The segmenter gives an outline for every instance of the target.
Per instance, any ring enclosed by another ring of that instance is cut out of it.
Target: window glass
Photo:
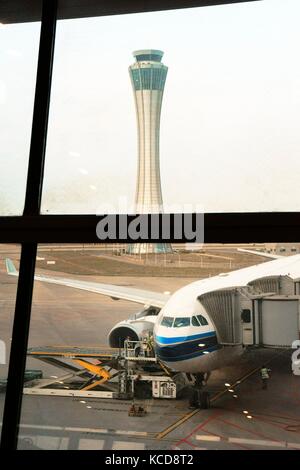
[[[152,307],[145,309],[145,304],[151,305],[151,301],[138,303],[123,299],[116,300],[118,292],[136,291],[156,293],[161,300],[163,292],[168,297],[167,291],[174,291],[198,278],[200,263],[187,269],[181,267],[184,259],[190,260],[191,254],[184,250],[179,257],[177,252],[173,254],[146,253],[137,255],[125,244],[108,245],[90,244],[57,244],[39,244],[36,265],[36,275],[51,277],[49,282],[35,280],[34,287],[26,370],[35,371],[36,382],[25,384],[22,405],[21,422],[18,445],[19,449],[91,450],[112,449],[150,449],[151,445],[147,435],[136,438],[137,426],[136,420],[128,421],[128,409],[131,402],[126,399],[117,402],[110,394],[119,392],[119,377],[116,373],[114,359],[107,364],[108,356],[119,354],[119,338],[136,340],[136,332],[141,325],[140,335],[152,339],[146,332],[153,322],[138,323],[139,311],[143,316],[154,311]],[[161,418],[161,403],[152,405],[155,427],[171,424],[179,416],[173,402],[166,401],[163,406],[168,418]],[[103,360],[101,365],[111,376],[108,382],[96,385],[95,369],[83,375],[77,375],[78,369],[83,370],[85,363],[79,360],[90,362],[97,366],[97,360]],[[101,295],[93,289],[94,283],[103,286],[108,284],[115,294]],[[139,424],[139,431],[146,434],[149,423],[142,420]],[[169,316],[158,320],[165,320],[170,327],[174,318]],[[3,297],[5,300],[5,282],[7,276],[3,274]],[[152,383],[146,390],[152,395]],[[16,283],[17,279],[8,276],[8,280]],[[13,257],[17,270],[19,259]],[[82,283],[83,289],[78,289],[78,282]],[[134,329],[128,330],[128,321]],[[133,354],[139,354],[138,346]],[[119,411],[114,413],[115,405]],[[152,243],[146,246],[152,249]],[[50,281],[55,277],[55,284]],[[143,348],[139,353],[145,354]]]
[[[34,287],[26,369],[28,378],[35,378],[25,383],[18,445],[20,449],[90,450],[153,449],[153,436],[177,422],[178,417],[189,412],[189,398],[179,396],[173,401],[167,393],[157,401],[154,394],[157,374],[166,375],[152,355],[160,353],[165,359],[163,366],[168,364],[168,359],[216,348],[216,339],[207,340],[182,341],[189,333],[191,317],[158,316],[154,321],[163,321],[173,335],[163,335],[153,351],[151,333],[153,321],[140,321],[140,317],[151,311],[151,298],[161,305],[180,289],[202,279],[211,279],[216,274],[255,265],[269,261],[254,253],[242,252],[232,245],[205,245],[204,249],[192,252],[183,245],[174,246],[177,251],[166,255],[155,253],[136,254],[124,244],[112,245],[77,244],[57,245],[39,244]],[[6,274],[4,261],[8,256],[19,269],[19,251],[14,247],[2,246],[0,250],[0,336],[9,347],[15,294],[17,278]],[[282,356],[276,371],[280,388],[275,390],[274,399],[263,403],[263,412],[270,416],[278,413],[278,407],[289,407],[289,416],[297,409],[297,396],[288,394],[294,383],[294,375],[285,373],[291,365],[290,354]],[[271,360],[276,361],[268,349],[260,348],[254,364],[252,355],[216,373],[208,383],[212,391],[224,390],[224,382],[234,384],[256,366]],[[142,420],[128,419],[128,411],[132,401],[131,391],[139,381],[131,382],[140,374],[154,380],[137,387],[133,403],[144,406],[146,392],[152,415]],[[141,374],[141,361],[128,361],[128,370],[123,359],[122,340],[130,337],[133,342],[140,336],[141,340],[147,338],[147,348],[136,347],[131,356],[140,356],[155,364],[146,363],[145,374]],[[250,440],[239,402],[233,397],[232,407],[239,427],[239,437]],[[299,249],[300,243],[260,244],[248,248],[252,251],[256,249],[277,251],[284,245],[288,254],[292,246]],[[244,393],[238,386],[235,394],[242,396],[244,408],[254,414],[260,411],[253,401],[253,394]],[[157,440],[156,449],[170,449],[174,442]],[[184,436],[194,432],[195,424],[192,419],[187,429],[185,421],[182,426]],[[250,337],[241,336],[240,322],[236,321],[237,344]],[[251,286],[260,298],[263,286],[270,293],[270,284],[263,285]],[[258,392],[260,387],[259,373],[251,377]],[[289,432],[281,430],[283,441],[290,442]],[[236,302],[234,315],[240,319],[240,303]],[[192,326],[193,334],[202,333],[205,328]],[[220,397],[220,407],[225,410],[228,399]],[[282,296],[292,291],[290,283],[286,283]],[[290,302],[294,319],[297,300]],[[189,441],[198,446],[196,431]],[[7,369],[0,367],[1,378],[6,378]],[[267,426],[264,431],[271,440],[273,434]],[[261,423],[254,420],[253,425],[261,432]],[[0,411],[5,397],[0,392]],[[232,437],[232,431],[229,427],[225,437]],[[135,371],[127,373],[128,382],[123,380],[125,371]],[[186,450],[186,442],[182,442],[179,449]],[[295,339],[298,333],[298,325],[295,321]],[[300,290],[296,279],[294,289]],[[207,440],[205,447],[213,448]],[[197,321],[205,317],[199,314]],[[288,400],[283,401],[283,396],[288,396]],[[234,442],[230,448],[237,448]],[[127,395],[123,395],[125,386]],[[207,308],[211,305],[208,299]]]
[[[190,325],[190,318],[188,317],[177,317],[179,318],[175,318],[174,325],[174,327],[185,327]]]
[[[0,15],[0,215],[19,215],[23,212],[30,144],[36,75],[40,28],[40,22],[19,24],[2,24]]]
[[[197,315],[197,318],[199,322],[202,326],[204,326],[208,325],[208,323],[205,317],[201,315]]]
[[[144,185],[142,176],[137,180],[138,156],[147,146],[156,149],[155,161],[160,165],[160,186],[158,182],[158,164],[154,170],[149,159],[140,158],[140,166],[147,175],[147,186],[155,185],[155,194],[162,192],[164,211],[169,212],[198,212],[300,211],[300,189],[299,185],[300,163],[300,95],[299,91],[300,61],[294,59],[298,56],[300,2],[296,0],[282,1],[275,0],[213,7],[59,21],[57,27],[42,206],[43,213],[99,213],[134,212],[136,188]],[[133,73],[133,81],[137,93],[144,88],[140,104],[147,131],[141,128],[141,146],[137,142],[136,106],[128,68],[136,62],[132,53],[146,45],[163,50],[162,64],[169,68],[166,76],[153,62]],[[28,94],[23,86],[10,97],[14,102],[14,112],[6,105],[2,124],[8,127],[12,112],[16,120],[16,106],[20,111],[19,122],[24,135],[23,106],[19,106],[21,100],[28,102]],[[12,139],[3,152],[3,162],[7,162],[7,155],[25,152],[26,145],[16,144]],[[19,191],[19,185],[5,173],[3,184],[9,191]],[[164,89],[160,116],[151,85],[159,90]],[[13,83],[24,78],[23,70],[10,73]],[[160,133],[152,133],[160,118]],[[224,192],[224,182],[235,190]],[[148,191],[142,198],[152,200]],[[190,203],[195,210],[184,209]],[[20,138],[16,128],[12,135]],[[26,112],[26,127],[30,115]]]
[[[196,316],[193,316],[192,319],[192,325],[195,326],[200,326],[199,321],[198,321]]]
[[[172,327],[174,319],[173,317],[168,317],[164,316],[161,322],[161,325],[164,326],[168,327]]]

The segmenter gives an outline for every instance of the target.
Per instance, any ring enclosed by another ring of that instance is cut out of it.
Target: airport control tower
[[[168,69],[161,61],[163,55],[162,51],[151,49],[141,50],[133,52],[136,61],[129,69],[135,100],[138,131],[138,161],[137,180],[135,204],[136,213],[163,213],[163,206],[160,173],[159,146],[161,109],[164,87]],[[130,253],[163,253],[172,252],[171,244],[158,243],[156,244],[134,244],[129,247]]]

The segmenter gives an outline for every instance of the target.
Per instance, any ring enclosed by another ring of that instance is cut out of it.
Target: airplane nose
[[[160,333],[160,329],[157,329],[155,336],[154,335],[155,350],[157,357],[162,361],[176,363],[176,362],[194,358],[213,351],[218,348],[217,338],[215,332],[213,332],[185,337],[167,337]]]

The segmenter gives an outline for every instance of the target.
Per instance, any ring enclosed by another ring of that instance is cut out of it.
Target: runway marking
[[[197,430],[202,428],[208,424],[208,423],[217,418],[217,416],[221,414],[223,412],[219,411],[218,411],[213,414],[213,415],[208,418],[202,423],[199,425],[194,429],[184,438],[178,441],[177,444],[179,444],[184,441],[187,442],[187,439],[193,435]]]
[[[295,448],[300,449],[300,443],[293,443],[284,441],[266,440],[250,439],[246,438],[226,437],[211,436],[201,435],[196,435],[195,438],[196,440],[201,441],[221,442],[222,441],[237,444],[246,444],[256,446],[272,447],[289,448]]]
[[[275,421],[271,419],[267,419],[260,416],[255,415],[255,419],[268,424],[271,426],[281,429],[283,431],[289,431],[291,430],[287,428],[294,426],[293,425],[289,425],[285,423],[279,421]],[[295,425],[296,428],[298,426],[300,430],[300,425]]]
[[[120,435],[126,435],[143,436],[147,436],[148,434],[148,432],[136,431],[122,430],[118,430],[114,432]]]
[[[287,448],[293,448],[300,449],[300,443],[291,443],[287,442]]]
[[[160,440],[161,439],[174,430],[182,424],[198,413],[202,410],[200,408],[188,413],[171,425],[164,429],[164,430],[157,434],[156,439]],[[248,378],[255,373],[260,370],[260,366],[254,369],[235,381],[231,386],[231,389],[238,385],[242,383]],[[210,401],[213,402],[215,401],[224,395],[228,393],[227,387],[226,389],[218,393],[212,397]],[[274,355],[272,358],[265,362],[265,364],[269,364],[273,360],[280,355],[282,355],[286,351],[280,352]]]
[[[87,439],[83,439],[83,438],[79,440],[78,450],[103,450],[105,441],[103,440]]]
[[[221,438],[220,439],[220,441],[228,439],[227,438],[227,436],[223,436],[225,435],[219,433],[219,434],[214,433],[209,431],[205,429],[203,429],[204,432],[213,436]],[[249,450],[249,447],[246,446],[241,444],[237,444],[237,446],[244,450]]]
[[[104,434],[124,435],[129,436],[133,436],[146,437],[150,435],[150,433],[143,431],[119,430],[108,429],[102,428],[95,428],[73,427],[66,427],[46,425],[25,424],[21,424],[20,427],[23,428],[39,429],[53,431],[77,432],[85,433]]]
[[[70,427],[66,427],[64,431],[79,432],[93,433],[108,434],[126,435],[131,436],[129,435],[136,436],[144,436],[144,437],[148,435],[148,432],[139,431],[121,430],[104,429],[96,428],[90,428]]]
[[[160,439],[164,438],[164,437],[175,429],[200,411],[197,409],[190,412],[168,427],[163,431],[157,434],[156,439]]]
[[[253,439],[241,438],[228,438],[228,442],[235,443],[242,443],[250,445],[264,446],[279,447],[286,447],[286,443],[281,441],[257,440]]]
[[[171,425],[157,435],[157,439],[161,439],[171,432],[186,421],[201,411],[201,409],[196,409],[191,412],[188,413]],[[240,384],[241,383],[245,380],[251,375],[260,370],[260,366],[251,371],[241,378],[237,379],[235,383],[231,386],[234,387]],[[226,388],[212,397],[211,402],[215,401],[219,398],[225,394],[229,393],[228,392],[227,388]]]
[[[40,435],[31,435],[26,434],[19,436],[19,447],[23,440],[23,443],[28,445],[37,447],[41,449],[48,450],[68,450],[69,442],[69,438],[63,437],[64,438],[50,436]],[[80,438],[77,450],[101,450],[105,449],[105,440]],[[140,442],[114,441],[112,445],[112,450],[145,450],[145,444]]]
[[[56,450],[67,450],[69,443],[69,438],[63,437],[64,438],[59,437],[39,435],[33,435],[23,434],[19,436],[18,448],[22,442],[29,444],[29,445],[37,447],[41,449]]]
[[[65,428],[60,426],[43,425],[27,424],[21,424],[20,427],[25,428],[39,429],[50,430],[57,430],[61,431],[65,430]],[[2,423],[1,424],[2,426]]]
[[[145,448],[145,444],[136,442],[118,441],[114,441],[112,446],[112,450],[144,450]]]
[[[108,429],[94,428],[89,428],[71,427],[65,427],[64,430],[68,432],[75,432],[92,433],[96,433],[105,434],[109,433],[109,431]]]
[[[243,427],[235,423],[233,423],[227,420],[220,418],[218,420],[228,425],[236,428],[240,430],[249,434],[251,434],[262,437],[266,439],[269,437],[259,432],[248,429],[245,427]],[[277,440],[277,442],[281,442],[279,441]]]
[[[221,441],[221,438],[219,436],[209,435],[211,436],[207,435],[196,435],[195,438],[196,440],[211,441]]]

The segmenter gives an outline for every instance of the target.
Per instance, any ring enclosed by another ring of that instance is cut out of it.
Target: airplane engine
[[[154,323],[150,321],[140,320],[141,321],[131,320],[126,320],[120,322],[112,328],[108,336],[109,346],[113,348],[123,347],[125,341],[129,336],[132,341],[137,341],[141,340],[150,333],[152,335]]]
[[[109,343],[110,347],[114,348],[123,347],[124,341],[128,336],[133,341],[138,341],[142,339],[150,333],[152,334],[155,322],[160,311],[160,308],[147,305],[145,305],[144,309],[131,316],[129,319],[121,321],[114,326],[109,333],[108,338]]]

